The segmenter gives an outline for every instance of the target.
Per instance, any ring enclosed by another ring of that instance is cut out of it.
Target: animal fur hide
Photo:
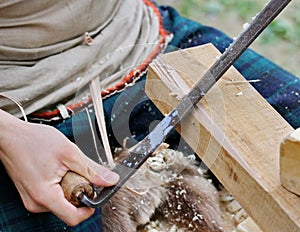
[[[180,152],[169,149],[160,149],[151,157],[147,161],[110,200],[102,209],[104,232],[130,232],[137,231],[138,227],[147,223],[156,215],[161,215],[168,224],[176,224],[178,227],[185,228],[189,231],[197,231],[201,232],[216,231],[223,231],[222,226],[221,213],[217,191],[213,185],[204,177],[200,174],[198,166],[194,156],[185,156]],[[117,157],[119,161],[124,157]]]

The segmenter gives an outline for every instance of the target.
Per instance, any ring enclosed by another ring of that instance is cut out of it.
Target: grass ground
[[[205,25],[209,25],[219,29],[225,33],[232,37],[236,37],[242,30],[244,22],[250,22],[252,17],[256,15],[263,7],[266,4],[267,0],[186,0],[157,0],[158,4],[163,4],[172,6],[178,10],[182,15],[199,22]],[[294,0],[287,7],[250,47],[287,70],[300,77],[300,1]]]

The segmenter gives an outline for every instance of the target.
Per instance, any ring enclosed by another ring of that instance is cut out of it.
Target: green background
[[[256,15],[264,6],[269,1],[261,0],[157,0],[157,4],[173,6],[183,15],[202,24],[212,26],[219,29],[230,36],[235,38],[243,29],[243,25],[250,22],[252,17]],[[278,64],[287,70],[300,77],[300,0],[293,0],[287,7],[269,26],[251,46],[251,48]]]

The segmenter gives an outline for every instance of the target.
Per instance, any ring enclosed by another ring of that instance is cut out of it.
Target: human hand
[[[110,186],[116,184],[119,179],[118,175],[91,160],[82,153],[78,147],[67,139],[64,135],[54,128],[48,126],[24,122],[0,110],[0,157],[9,175],[13,181],[18,191],[27,210],[35,213],[48,212],[50,211],[69,225],[73,226],[78,224],[92,215],[95,210],[87,207],[77,208],[65,199],[63,191],[60,185],[61,180],[68,170],[75,172],[87,178],[93,184],[100,186]]]

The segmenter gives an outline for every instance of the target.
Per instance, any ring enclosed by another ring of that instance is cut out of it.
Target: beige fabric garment
[[[80,88],[88,83],[99,74],[103,88],[114,85],[131,68],[139,64],[148,56],[159,39],[159,21],[152,8],[146,6],[142,0],[78,0],[66,1],[40,0],[22,1],[12,0],[0,1],[0,39],[1,43],[0,50],[0,91],[20,102],[28,114],[45,107],[62,101],[81,92]],[[20,117],[19,111],[13,103],[4,99],[0,99],[0,107]],[[93,45],[89,46],[83,43],[83,35],[86,30],[94,39]],[[15,26],[9,28],[9,22]]]
[[[0,0],[0,25],[1,29],[0,36],[1,46],[0,61],[33,61],[68,49],[81,42],[83,33],[87,31],[91,32],[91,35],[95,34],[105,27],[112,19],[119,7],[121,0],[109,0],[105,1],[101,0],[48,0],[32,0],[28,1],[20,0]]]

